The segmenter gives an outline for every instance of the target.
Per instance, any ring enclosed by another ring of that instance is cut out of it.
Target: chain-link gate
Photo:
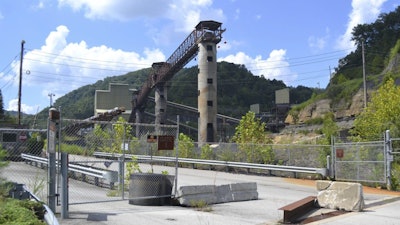
[[[378,141],[376,142],[346,143],[334,143],[332,149],[333,175],[336,180],[366,182],[387,183],[387,166],[385,141]]]
[[[164,137],[170,137],[177,142],[178,126],[174,125],[132,124],[124,122],[108,122],[92,121],[63,120],[61,124],[60,151],[69,153],[69,204],[78,204],[92,202],[98,202],[122,200],[128,200],[133,203],[141,204],[142,199],[161,199],[162,201],[171,196],[177,170],[177,162],[162,162],[153,160],[151,156],[176,156],[175,150],[158,150],[157,138]],[[170,190],[165,190],[165,185],[169,186]],[[154,188],[159,184],[161,188]],[[71,170],[77,166],[79,169]]]

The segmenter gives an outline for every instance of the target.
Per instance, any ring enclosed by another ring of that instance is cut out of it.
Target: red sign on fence
[[[343,158],[344,156],[344,150],[342,149],[336,149],[336,157],[339,158]]]
[[[162,135],[163,136],[158,136],[158,150],[173,150],[174,148],[174,136]]]

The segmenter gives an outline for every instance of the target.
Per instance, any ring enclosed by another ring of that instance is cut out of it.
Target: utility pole
[[[18,101],[18,125],[21,125],[21,104],[22,86],[22,72],[23,60],[24,46],[25,42],[23,39],[21,42],[20,65],[19,78],[19,84]]]
[[[51,98],[55,96],[55,94],[51,93],[48,94],[48,95],[50,98],[50,109],[53,105],[53,98]]]
[[[368,107],[367,106],[367,91],[366,80],[365,63],[365,58],[364,45],[364,41],[362,41],[362,61],[363,75],[363,79],[364,95],[364,108]]]

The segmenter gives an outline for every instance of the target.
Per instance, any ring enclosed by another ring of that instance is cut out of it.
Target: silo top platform
[[[200,24],[196,25],[196,30],[206,29],[210,30],[215,31],[219,29],[222,23],[210,20],[206,21],[202,21],[198,23]]]

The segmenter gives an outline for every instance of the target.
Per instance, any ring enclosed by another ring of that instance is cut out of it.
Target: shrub
[[[43,221],[45,210],[42,203],[28,200],[19,200],[8,198],[1,200],[0,209],[0,224],[13,224],[36,225],[44,225],[47,224]]]

